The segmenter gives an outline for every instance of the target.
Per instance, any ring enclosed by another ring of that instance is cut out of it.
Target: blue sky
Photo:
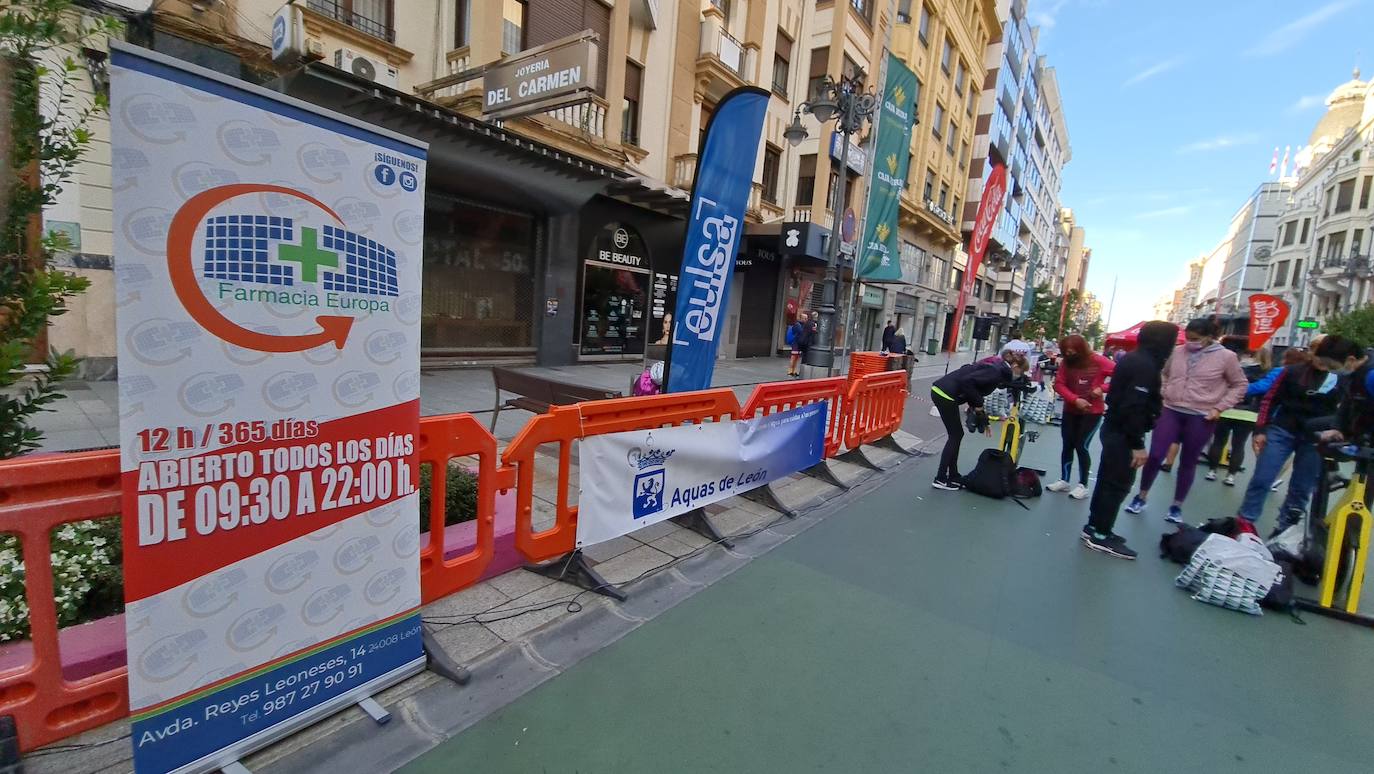
[[[1374,0],[1302,0],[1296,3],[1267,0],[1030,0],[1029,15],[1041,28],[1039,48],[1057,72],[1074,156],[1064,173],[1061,203],[1073,208],[1094,253],[1087,286],[1103,300],[1105,318],[1114,278],[1119,278],[1114,313],[1107,328],[1117,330],[1149,317],[1155,300],[1181,282],[1188,262],[1214,246],[1249,193],[1267,178],[1274,146],[1302,146],[1325,109],[1323,99],[1360,64],[1366,80],[1374,69]]]

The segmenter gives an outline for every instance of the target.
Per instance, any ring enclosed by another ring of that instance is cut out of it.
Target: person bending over
[[[994,363],[981,362],[966,365],[936,380],[931,389],[931,399],[940,416],[948,435],[942,451],[939,465],[933,485],[936,489],[957,490],[962,488],[962,476],[957,472],[958,457],[964,432],[958,406],[966,404],[985,419],[984,398],[996,389],[1009,386],[1029,371],[1028,363],[1024,355],[1009,351]]]

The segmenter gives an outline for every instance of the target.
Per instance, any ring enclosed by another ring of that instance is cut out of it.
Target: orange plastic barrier
[[[515,467],[516,514],[515,541],[517,549],[530,561],[544,561],[572,552],[576,546],[576,507],[569,503],[568,490],[570,483],[572,443],[588,436],[734,418],[740,411],[734,392],[724,388],[704,391],[599,401],[552,407],[549,413],[533,418],[511,442],[502,455],[502,463]],[[557,497],[554,526],[536,534],[533,524],[533,497],[536,453],[541,445],[558,443]]]
[[[119,455],[114,450],[15,459],[0,466],[0,532],[17,535],[22,544],[25,589],[28,606],[33,657],[29,664],[0,673],[0,715],[13,715],[17,724],[20,749],[26,751],[113,721],[128,714],[126,668],[121,668],[71,682],[63,678],[58,643],[58,621],[55,603],[50,540],[51,532],[65,523],[120,515],[121,499]]]
[[[492,559],[495,542],[494,516],[496,491],[499,484],[496,472],[497,450],[496,440],[484,425],[468,413],[425,418],[421,420],[417,450],[418,464],[430,464],[431,481],[428,543],[420,550],[421,599],[427,604],[476,583]],[[445,555],[445,512],[447,476],[434,474],[445,469],[454,457],[476,456],[478,477],[476,542],[472,550],[456,558],[447,559]]]
[[[852,382],[846,402],[846,418],[845,445],[852,449],[864,444],[872,443],[895,432],[901,425],[907,393],[907,374],[903,371],[890,371],[865,376]]]
[[[758,385],[740,411],[739,418],[750,419],[761,413],[766,415],[820,401],[829,401],[826,437],[825,456],[830,457],[839,453],[844,443],[847,389],[848,383],[845,377],[833,377],[822,379],[770,383]]]
[[[848,378],[851,383],[864,376],[875,373],[887,372],[887,357],[878,352],[851,352],[850,357],[850,366],[848,374]]]

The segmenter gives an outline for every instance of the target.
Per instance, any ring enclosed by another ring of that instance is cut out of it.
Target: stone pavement
[[[71,381],[63,386],[67,397],[55,403],[52,411],[41,414],[34,424],[45,433],[41,451],[69,451],[118,445],[119,394],[116,381]],[[428,415],[469,412],[486,422],[495,403],[495,392],[489,369],[483,367],[421,371],[421,414]],[[530,367],[520,369],[563,381],[629,392],[631,381],[642,371],[642,364],[636,363],[592,363],[558,367]],[[782,358],[755,358],[718,361],[712,384],[718,387],[734,387],[742,402],[755,384],[785,379],[787,361]],[[528,420],[531,414],[518,410],[503,410],[496,426],[497,438],[508,441]],[[945,370],[945,356],[925,356],[913,375],[915,381],[935,378]],[[907,429],[924,438],[932,437],[919,416],[911,416]],[[970,360],[969,352],[953,356],[955,366]],[[927,390],[913,385],[912,398],[922,398]]]

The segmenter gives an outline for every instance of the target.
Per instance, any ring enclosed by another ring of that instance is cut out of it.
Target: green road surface
[[[1195,602],[1172,584],[1179,567],[1158,559],[1156,548],[1174,479],[1162,474],[1150,509],[1139,518],[1123,514],[1117,528],[1142,555],[1131,563],[1084,550],[1078,538],[1087,504],[1048,493],[1024,512],[1017,504],[931,489],[934,459],[909,462],[886,486],[715,584],[428,753],[406,772],[1161,772],[1374,771],[1374,632],[1307,614],[1305,627],[1275,612],[1257,618]],[[1193,522],[1233,511],[1244,490],[1204,481],[1200,472],[1185,515]],[[1058,429],[1043,428],[1043,438],[1027,448],[1027,463],[1057,469]],[[969,470],[983,442],[965,441],[963,470]]]

